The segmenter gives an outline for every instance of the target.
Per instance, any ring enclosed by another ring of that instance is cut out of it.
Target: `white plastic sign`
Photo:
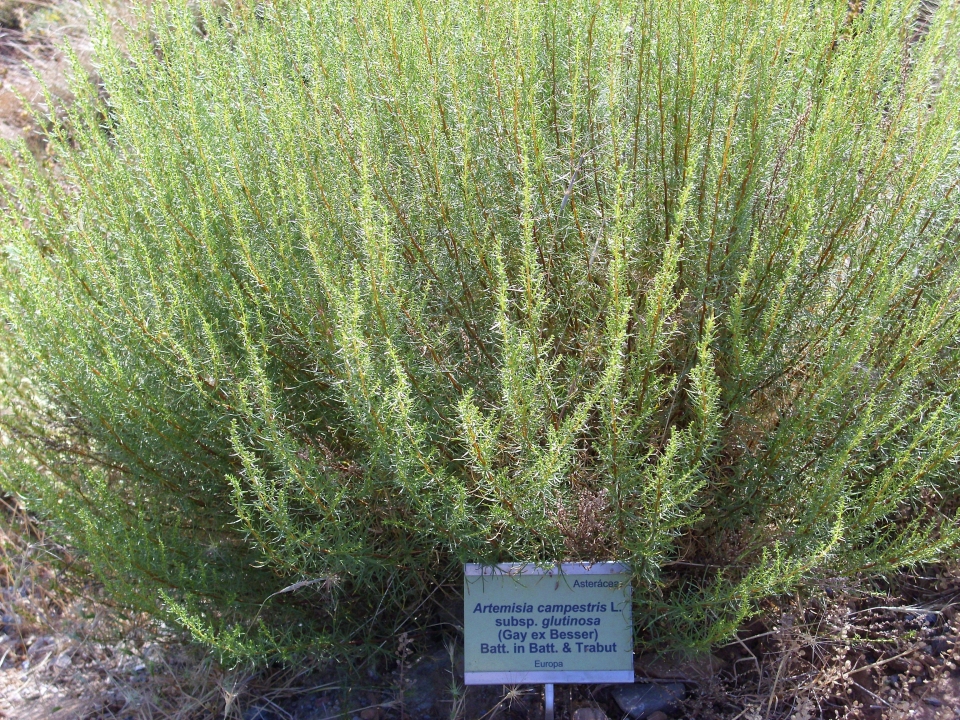
[[[591,564],[567,563],[545,569],[528,566],[504,564],[495,566],[465,565],[464,580],[465,684],[634,683],[632,608],[629,569],[621,563],[605,562]]]

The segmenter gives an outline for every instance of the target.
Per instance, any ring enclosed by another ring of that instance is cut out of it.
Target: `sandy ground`
[[[21,3],[0,0],[0,138],[9,139],[24,138],[33,150],[39,150],[42,143],[29,111],[24,109],[23,99],[42,112],[47,109],[43,100],[43,89],[45,85],[56,98],[70,98],[66,76],[68,65],[65,55],[57,50],[68,43],[83,61],[89,65],[90,45],[85,32],[87,13],[79,3],[67,0],[51,6],[41,2]]]

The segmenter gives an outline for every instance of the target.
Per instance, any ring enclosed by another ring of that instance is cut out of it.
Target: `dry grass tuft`
[[[960,581],[956,567],[936,567],[918,573],[898,575],[885,586],[833,587],[814,599],[792,599],[769,607],[765,621],[759,621],[739,632],[737,638],[716,653],[725,668],[700,687],[701,692],[689,702],[694,717],[754,720],[812,720],[816,718],[849,718],[853,720],[905,720],[911,718],[946,720],[960,717]]]
[[[291,697],[309,695],[325,688],[310,687],[306,673],[289,670],[253,674],[242,669],[226,669],[183,636],[155,624],[143,615],[130,615],[112,604],[98,585],[83,581],[82,564],[68,549],[52,541],[13,499],[1,498],[0,509],[0,718],[23,720],[86,720],[90,719],[189,720],[212,717],[239,720],[250,707],[270,708],[275,717],[287,719],[293,716],[281,707]]]
[[[14,501],[3,501],[0,529],[0,603],[3,625],[0,637],[0,713],[9,718],[51,718],[170,717],[187,718],[208,715],[223,705],[217,687],[219,669],[211,662],[191,655],[189,648],[179,645],[178,638],[153,628],[141,617],[132,617],[113,607],[96,586],[69,579],[64,570],[78,562],[64,548],[52,542]]]

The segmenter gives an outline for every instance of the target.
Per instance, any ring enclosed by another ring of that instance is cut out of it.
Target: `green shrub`
[[[920,30],[915,3],[870,3],[857,15],[843,2],[690,2],[314,0],[155,7],[120,45],[103,17],[96,55],[101,86],[79,75],[65,121],[48,120],[51,154],[36,161],[21,147],[6,151],[1,310],[9,364],[3,480],[76,544],[121,600],[179,622],[233,659],[393,650],[390,635],[435,623],[439,596],[456,593],[463,562],[627,559],[635,570],[638,639],[703,645],[726,637],[764,598],[832,577],[879,572],[940,557],[957,546],[958,415],[958,62],[957,3],[948,3]]]

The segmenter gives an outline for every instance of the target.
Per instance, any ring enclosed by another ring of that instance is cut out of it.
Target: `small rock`
[[[573,720],[610,720],[607,716],[600,708],[588,707],[584,707],[576,710],[573,714]]]
[[[0,618],[0,623],[3,627],[2,629],[5,634],[10,635],[14,635],[19,634],[19,629],[22,623],[22,619],[17,614],[3,614]]]
[[[928,697],[923,700],[928,704],[934,707],[942,707],[942,701],[937,698],[933,697]]]
[[[646,720],[669,720],[669,716],[662,711],[656,711],[649,716]]]
[[[276,714],[262,706],[254,706],[247,709],[243,716],[243,720],[279,720]]]
[[[668,711],[676,709],[687,692],[684,683],[667,683],[663,684],[645,683],[636,684],[617,687],[612,694],[619,707],[634,720],[643,720],[658,711]]]
[[[379,707],[368,707],[361,710],[359,714],[360,720],[379,720],[383,715],[383,708]]]
[[[51,636],[42,636],[32,643],[27,651],[27,657],[32,660],[46,653],[54,651],[55,641]]]
[[[674,652],[668,652],[657,654],[643,654],[637,658],[636,666],[646,677],[678,681],[685,680],[700,683],[708,683],[720,671],[726,666],[726,662],[718,657],[708,653],[693,654]]]
[[[405,673],[404,704],[405,713],[419,720],[448,717],[450,708],[449,697],[450,682],[455,673],[459,675],[459,667],[451,666],[451,658],[446,649],[440,649],[415,659]]]
[[[72,663],[69,653],[64,652],[59,655],[54,662],[54,666],[60,669],[65,669],[70,667]]]
[[[0,656],[2,659],[2,663],[0,663],[0,670],[4,670],[13,667],[17,666],[17,660],[15,655],[11,652],[5,652],[5,655]]]
[[[944,653],[951,649],[952,645],[948,640],[942,637],[936,637],[931,640],[929,646],[929,653],[935,657],[939,657]]]

